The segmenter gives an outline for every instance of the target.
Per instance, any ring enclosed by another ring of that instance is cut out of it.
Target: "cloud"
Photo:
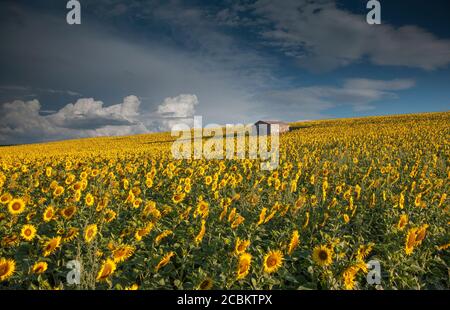
[[[24,93],[37,92],[41,93],[58,94],[63,94],[76,97],[82,96],[83,95],[79,93],[74,91],[68,90],[49,89],[43,88],[39,88],[27,86],[17,85],[0,85],[0,91],[12,91],[18,93]]]
[[[373,103],[380,100],[397,97],[395,92],[412,88],[415,84],[414,80],[408,79],[399,79],[387,81],[383,80],[357,79],[349,79],[344,82],[343,87],[323,86],[317,86],[294,88],[286,90],[280,90],[268,92],[256,98],[267,103],[267,111],[271,111],[270,106],[275,105],[278,110],[290,111],[291,115],[300,115],[305,118],[316,118],[321,117],[320,113],[332,108],[339,106],[351,106],[353,110],[358,112],[370,110],[374,108]],[[275,111],[274,113],[280,113]]]
[[[367,58],[372,63],[377,65],[413,67],[428,70],[447,67],[450,62],[450,40],[440,39],[431,33],[416,26],[408,26],[397,27],[387,24],[373,26],[366,23],[365,16],[361,14],[358,15],[337,7],[336,1],[328,0],[287,0],[274,2],[269,0],[260,0],[247,7],[256,17],[264,20],[268,26],[264,27],[259,33],[265,41],[266,45],[278,48],[287,55],[295,58],[300,66],[313,71],[326,71],[360,62]]]
[[[97,101],[92,98],[82,98],[73,103],[68,104],[56,112],[44,114],[40,102],[36,100],[24,101],[18,100],[0,105],[0,144],[15,144],[87,137],[129,135],[161,130],[170,130],[171,126],[178,123],[185,123],[189,125],[195,112],[195,107],[198,103],[197,95],[183,94],[178,96],[165,99],[154,112],[141,111],[140,107],[141,103],[138,97],[133,95],[125,97],[121,103],[107,106],[101,101]]]
[[[0,50],[0,65],[4,74],[0,76],[0,84],[32,85],[44,89],[68,89],[97,98],[101,98],[106,102],[116,102],[128,94],[137,94],[141,99],[141,109],[145,111],[155,111],[164,99],[175,94],[194,93],[203,104],[196,109],[209,122],[227,122],[231,114],[236,121],[247,120],[252,107],[250,99],[258,89],[274,84],[271,71],[272,62],[234,36],[220,31],[208,17],[208,12],[201,8],[189,8],[184,2],[164,1],[157,5],[142,2],[138,9],[130,8],[125,16],[127,25],[132,17],[144,25],[154,26],[155,31],[149,31],[147,26],[121,28],[116,24],[105,21],[108,17],[99,15],[115,5],[119,1],[90,1],[85,6],[99,6],[98,16],[83,14],[81,26],[69,27],[61,16],[48,13],[43,10],[34,10],[15,4],[13,12],[7,7],[0,9],[0,32],[3,44]],[[50,96],[34,91],[39,97],[43,110],[59,110],[68,102],[74,102],[69,96]],[[25,93],[15,96],[6,93],[0,96],[1,100],[7,102],[17,99],[28,101]],[[32,57],[23,47],[23,41],[33,48]],[[14,14],[14,19],[6,17]]]

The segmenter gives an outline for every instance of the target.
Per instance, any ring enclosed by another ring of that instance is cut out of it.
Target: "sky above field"
[[[247,123],[262,119],[277,119],[289,121],[450,110],[450,4],[448,0],[419,1],[381,0],[382,25],[369,25],[366,21],[366,0],[191,1],[81,0],[81,25],[68,25],[66,21],[66,1],[13,1],[1,0],[0,8],[0,144],[14,144],[104,135],[123,135],[168,130],[176,123],[189,122],[193,115],[203,116],[203,124]]]

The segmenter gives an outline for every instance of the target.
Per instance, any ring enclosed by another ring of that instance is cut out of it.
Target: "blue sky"
[[[450,5],[447,0],[421,1],[381,1],[382,25],[366,24],[366,0],[281,0],[277,1],[261,0],[227,1],[85,0],[81,1],[82,25],[67,25],[66,20],[66,0],[55,1],[1,1],[0,6],[0,145],[105,135],[122,135],[167,130],[180,121],[189,123],[193,115],[202,115],[205,123],[246,123],[261,119],[281,119],[287,121],[450,110],[450,22],[447,15]]]

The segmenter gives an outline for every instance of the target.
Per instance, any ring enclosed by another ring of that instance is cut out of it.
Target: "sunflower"
[[[122,245],[115,249],[112,254],[114,262],[116,263],[125,261],[127,259],[132,256],[135,250],[136,249],[132,246],[128,245]]]
[[[164,231],[158,235],[155,239],[155,243],[158,244],[162,241],[161,240],[174,233],[170,230],[166,230]]]
[[[21,234],[22,238],[27,241],[31,241],[35,238],[36,234],[36,228],[32,225],[27,224],[22,227]]]
[[[207,277],[198,285],[198,289],[201,290],[210,290],[213,286],[213,280],[211,278]]]
[[[268,273],[270,273],[274,272],[280,268],[282,264],[283,260],[283,255],[281,251],[277,250],[275,251],[270,251],[265,255],[264,260],[264,271]]]
[[[259,221],[257,223],[258,226],[264,223],[266,215],[267,210],[268,209],[264,207],[261,211],[259,217]]]
[[[252,255],[248,253],[243,253],[239,258],[239,262],[237,271],[237,275],[236,277],[237,279],[241,279],[245,278],[248,274],[251,266],[252,256]]]
[[[356,259],[359,261],[363,261],[371,252],[373,248],[374,243],[370,243],[366,245],[360,245],[357,251]]]
[[[45,262],[36,262],[31,269],[31,272],[35,274],[41,274],[45,272],[48,268],[48,264]]]
[[[349,267],[349,268],[345,270],[343,274],[344,286],[346,290],[353,290],[355,286],[355,279],[356,273],[352,267]]]
[[[111,222],[115,219],[117,215],[116,212],[110,209],[106,209],[104,213],[104,219],[106,223],[110,223]]]
[[[61,210],[61,214],[66,220],[71,219],[76,212],[77,210],[76,206],[72,206],[74,205],[70,206],[69,206]]]
[[[206,226],[205,228],[206,221],[202,219],[201,226],[201,228],[198,234],[195,238],[195,242],[197,246],[198,245],[202,242],[204,235],[206,231]]]
[[[54,189],[53,194],[56,198],[57,197],[61,196],[64,192],[64,188],[62,186],[58,186]]]
[[[314,248],[312,257],[315,263],[321,266],[327,266],[331,264],[332,263],[332,259],[333,251],[328,247],[324,245],[319,245]]]
[[[360,270],[365,273],[368,271],[367,266],[364,262],[359,262],[349,267],[345,270],[343,274],[344,286],[346,290],[350,290],[354,289],[355,285],[355,279],[356,275]]]
[[[84,234],[84,238],[87,243],[89,243],[94,239],[97,234],[98,231],[97,226],[96,224],[91,224],[86,227]]]
[[[171,259],[175,254],[172,250],[171,252],[167,253],[160,261],[155,268],[156,273],[160,268],[161,268],[165,266],[169,263]]]
[[[6,205],[4,204],[8,204],[12,199],[12,195],[8,193],[5,193],[0,196],[0,203]]]
[[[15,270],[16,265],[15,261],[10,259],[0,258],[0,282],[7,280],[10,276],[11,277]]]
[[[60,246],[61,242],[61,238],[60,236],[49,239],[46,243],[45,242],[43,249],[43,253],[44,257],[46,257],[50,255]]]
[[[172,200],[175,204],[177,204],[181,202],[185,197],[185,193],[177,193],[173,195]]]
[[[139,288],[138,284],[134,283],[136,284],[132,284],[131,286],[125,288],[124,290],[138,290]]]
[[[427,229],[429,226],[430,225],[426,224],[422,226],[417,230],[417,232],[415,240],[415,244],[416,246],[421,244],[424,239],[426,235]]]
[[[418,229],[416,228],[411,228],[407,233],[405,241],[405,251],[406,255],[411,255],[413,251],[416,244],[416,234]]]
[[[236,216],[234,220],[231,224],[231,228],[234,229],[238,227],[240,225],[245,221],[245,219],[242,215],[238,214],[237,213],[237,218]]]
[[[135,238],[137,241],[141,241],[143,237],[147,236],[151,231],[155,225],[151,222],[147,224],[146,227],[142,228],[143,229],[138,229],[135,234]]]
[[[398,222],[397,227],[399,230],[403,230],[408,223],[408,216],[406,214],[402,214]]]
[[[87,206],[91,206],[93,205],[95,201],[93,196],[91,195],[93,194],[88,193],[85,198],[85,203]]]
[[[25,202],[21,199],[11,199],[8,205],[8,209],[9,211],[12,215],[16,215],[22,213],[25,209]]]
[[[69,242],[73,240],[77,237],[79,233],[79,229],[78,228],[70,227],[66,235],[63,237],[63,241],[65,242]]]
[[[291,255],[292,253],[298,245],[299,243],[299,234],[298,230],[294,230],[294,231],[291,238],[288,249],[288,254]]]
[[[210,185],[211,184],[213,180],[211,176],[206,176],[205,179],[205,185]]]
[[[234,251],[236,255],[240,255],[244,253],[247,249],[250,244],[250,241],[248,240],[242,240],[238,237],[235,244],[235,251]]]
[[[44,212],[43,216],[43,220],[46,222],[52,221],[51,220],[53,219],[55,212],[54,208],[53,206],[48,206]]]
[[[208,216],[209,212],[209,204],[206,202],[202,200],[197,205],[196,211],[194,213],[194,218],[196,218],[199,214],[202,218],[206,218]]]
[[[105,280],[110,276],[113,274],[116,269],[116,265],[114,261],[110,259],[107,259],[103,264],[100,269],[97,275],[96,280],[99,281]]]

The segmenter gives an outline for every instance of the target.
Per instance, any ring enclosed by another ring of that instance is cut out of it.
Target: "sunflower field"
[[[450,289],[449,248],[450,112],[293,123],[293,130],[280,136],[280,163],[277,170],[262,171],[258,160],[173,160],[170,147],[176,138],[164,133],[121,137],[102,137],[31,145],[0,147],[0,289],[285,289]],[[379,263],[381,279],[375,284],[367,280],[371,261]],[[67,281],[74,260],[79,266],[79,282]]]

